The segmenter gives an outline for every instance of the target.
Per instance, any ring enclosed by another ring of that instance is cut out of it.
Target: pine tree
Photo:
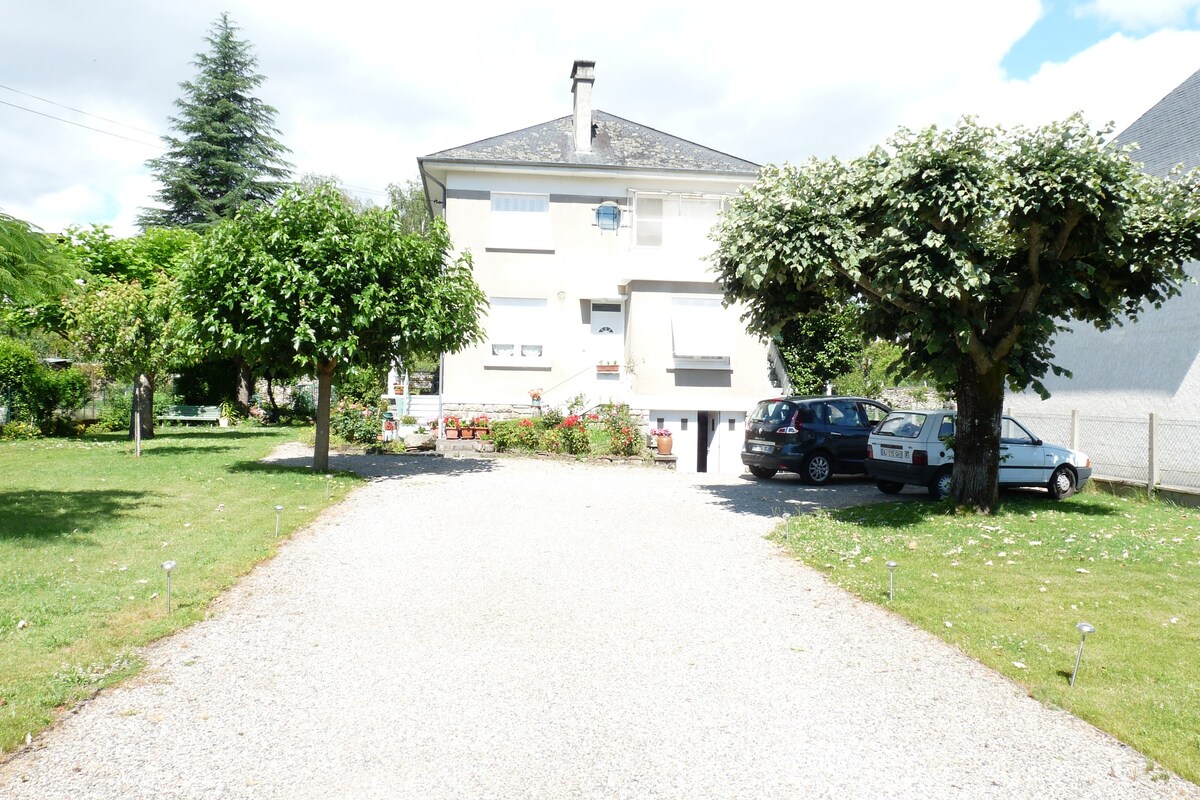
[[[206,37],[210,52],[198,54],[194,63],[199,70],[195,80],[180,83],[184,94],[174,102],[180,114],[170,120],[175,135],[163,136],[168,152],[147,162],[163,187],[154,197],[164,207],[143,209],[138,222],[144,228],[154,226],[202,229],[224,218],[232,218],[240,207],[253,201],[269,201],[280,195],[292,167],[283,157],[289,150],[274,137],[280,133],[274,126],[276,109],[250,94],[266,79],[255,71],[258,62],[249,43],[236,37],[238,29],[224,12]]]

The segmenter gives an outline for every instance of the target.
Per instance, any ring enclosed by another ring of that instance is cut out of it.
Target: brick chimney
[[[581,153],[590,153],[592,134],[592,88],[595,78],[595,61],[576,60],[573,65],[571,76],[572,82],[572,93],[574,97],[573,124],[573,135],[575,151]]]

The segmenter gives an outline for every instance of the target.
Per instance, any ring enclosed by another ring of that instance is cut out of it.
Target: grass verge
[[[1065,709],[1108,732],[1191,781],[1200,781],[1200,558],[1200,511],[1149,500],[1088,493],[1057,504],[1036,493],[1009,493],[1000,513],[992,517],[955,513],[944,505],[918,501],[884,503],[796,517],[772,535],[796,556],[860,598],[884,605],[1029,689],[1032,697]],[[1097,628],[1087,640],[1075,688],[1068,686],[1080,639],[1074,625],[1082,620]],[[894,601],[888,600],[888,560],[896,560]]]
[[[144,445],[142,459],[134,459],[131,445],[118,434],[73,440],[56,439],[0,444],[0,750],[8,752],[51,723],[55,713],[140,669],[136,648],[203,618],[210,601],[277,548],[275,505],[282,505],[280,538],[305,524],[359,482],[353,475],[337,474],[331,482],[327,501],[325,479],[305,469],[257,463],[275,446],[296,439],[295,430],[182,428],[165,430]],[[172,575],[172,613],[167,616],[163,561],[178,563]]]

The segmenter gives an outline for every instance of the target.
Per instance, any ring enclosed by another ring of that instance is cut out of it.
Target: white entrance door
[[[590,349],[597,365],[604,364],[613,364],[620,365],[624,360],[624,315],[622,302],[612,302],[594,301],[591,305],[591,329],[592,341]]]

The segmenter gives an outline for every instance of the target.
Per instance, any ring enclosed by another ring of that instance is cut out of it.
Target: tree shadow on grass
[[[180,426],[160,428],[156,429],[156,440],[171,439],[206,439],[213,440],[236,439],[249,439],[263,436],[280,429],[255,427],[240,429],[220,428],[216,426],[204,427],[194,426],[184,427]]]
[[[234,450],[234,446],[209,444],[203,445],[195,445],[175,444],[171,443],[164,446],[150,447],[143,447],[142,456],[172,456],[187,453],[214,453]]]
[[[720,505],[733,512],[771,518],[786,514],[797,515],[825,509],[835,519],[847,523],[900,528],[922,525],[932,519],[954,514],[947,504],[931,502],[924,487],[907,487],[898,495],[888,495],[879,491],[872,480],[859,476],[837,476],[824,486],[808,485],[791,473],[781,473],[772,479],[760,480],[744,474],[731,481],[728,477],[711,479],[699,478],[700,489],[712,495]],[[1001,512],[1021,513],[1059,511],[1086,517],[1107,517],[1120,513],[1110,508],[1068,500],[1059,502],[1051,499],[1045,490],[1033,489],[1001,490]]]
[[[329,473],[350,473],[369,478],[391,478],[421,475],[445,475],[449,476],[473,473],[489,472],[495,469],[495,459],[483,458],[445,458],[434,455],[367,455],[334,453],[330,452]],[[287,474],[313,474],[312,455],[307,456],[278,458],[267,461],[240,461],[230,465],[229,472],[261,472]]]
[[[1001,491],[999,515],[993,516],[978,514],[967,510],[955,511],[947,502],[934,502],[927,499],[923,502],[898,502],[878,503],[871,506],[834,509],[828,513],[836,521],[870,527],[904,528],[924,525],[933,519],[946,518],[967,520],[973,518],[983,521],[1002,518],[1005,513],[1021,515],[1038,514],[1054,511],[1077,517],[1112,517],[1121,513],[1115,509],[1089,504],[1052,500],[1046,491],[1019,489]]]
[[[13,541],[25,544],[45,544],[58,537],[71,534],[86,534],[136,509],[158,504],[147,501],[152,495],[146,492],[122,490],[91,490],[65,491],[22,490],[0,492],[0,541]]]

